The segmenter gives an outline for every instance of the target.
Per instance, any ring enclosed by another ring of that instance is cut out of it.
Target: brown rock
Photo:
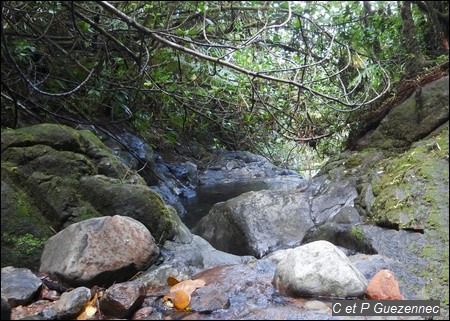
[[[379,271],[372,279],[369,283],[366,292],[366,298],[373,300],[403,300],[405,299],[401,293],[398,283],[391,271],[385,269]]]
[[[159,250],[151,233],[144,225],[131,217],[116,215],[112,217],[108,216],[90,219],[73,224],[52,237],[46,243],[41,259],[40,272],[50,276],[51,278],[73,287],[82,286],[90,287],[95,285],[108,286],[116,282],[123,282],[129,279],[138,272],[145,270],[155,261],[159,254]]]
[[[144,285],[138,282],[131,281],[129,282],[119,283],[115,284],[108,288],[100,301],[100,309],[106,313],[109,317],[123,318],[127,318],[139,308],[141,307],[145,297],[145,290]]]

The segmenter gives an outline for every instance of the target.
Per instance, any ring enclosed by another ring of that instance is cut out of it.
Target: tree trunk
[[[418,42],[416,36],[416,30],[413,19],[411,9],[411,1],[403,1],[400,8],[400,12],[403,22],[403,27],[402,31],[403,39],[403,43],[405,51],[408,55],[406,58],[405,67],[405,76],[410,77],[420,71],[425,59],[421,50]]]
[[[435,44],[436,48],[436,55],[447,54],[449,53],[449,47],[448,40],[443,29],[443,27],[438,18],[438,12],[437,6],[438,4],[434,1],[425,1],[425,5],[427,9],[430,19],[432,27],[432,31],[433,35],[432,39],[436,39],[437,43]]]
[[[367,28],[371,28],[371,26],[368,18],[366,17],[373,15],[374,13],[371,7],[370,1],[363,1],[364,13],[365,17],[363,20],[364,26]],[[373,39],[371,42],[371,48],[376,57],[379,57],[381,52],[381,47],[380,43],[378,39]]]

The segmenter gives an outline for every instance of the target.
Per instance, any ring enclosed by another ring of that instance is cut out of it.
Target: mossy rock
[[[98,216],[127,215],[143,223],[151,232],[156,241],[162,244],[166,239],[174,237],[177,224],[161,198],[156,192],[150,190],[138,173],[122,165],[120,161],[100,139],[91,132],[85,130],[79,131],[63,125],[49,124],[42,124],[14,130],[10,129],[2,129],[2,189],[7,191],[5,202],[9,207],[2,207],[2,266],[6,264],[18,267],[24,267],[36,270],[43,244],[50,236],[73,223]]]
[[[433,217],[437,215],[432,213],[442,213],[438,216],[444,217],[448,207],[448,129],[435,137],[421,142],[400,156],[390,158],[380,163],[379,166],[383,172],[376,180],[372,181],[373,190],[375,198],[372,210],[372,218],[377,222],[388,222],[393,225],[397,225],[401,228],[422,229],[435,225]]]
[[[376,252],[373,248],[369,240],[365,236],[364,231],[357,226],[347,225],[330,222],[321,226],[316,230],[311,232],[304,238],[303,243],[308,243],[320,240],[325,240],[337,246],[340,246],[356,252],[368,254],[376,254]]]
[[[440,300],[444,319],[448,318],[449,293],[448,288],[449,256],[449,168],[448,164],[449,140],[448,136],[449,132],[448,128],[435,136],[414,144],[408,151],[397,157],[380,162],[379,166],[384,172],[372,181],[373,190],[375,197],[371,213],[371,217],[375,223],[423,233],[425,237],[424,244],[408,244],[409,250],[427,261],[426,266],[410,266],[409,268],[419,275],[427,280],[424,290],[424,298]]]
[[[1,218],[1,259],[2,267],[8,266],[27,267],[36,271],[38,270],[40,262],[40,257],[46,240],[53,235],[51,228],[51,224],[39,211],[24,191],[17,190],[5,181],[7,174],[2,171],[1,196],[2,207]]]
[[[410,146],[414,142],[424,138],[436,128],[448,121],[449,117],[449,77],[447,76],[418,89],[414,94],[401,104],[392,109],[370,136],[370,141],[367,147],[371,147],[397,151],[404,150]]]
[[[12,147],[24,147],[38,145],[45,145],[57,150],[63,150],[77,152],[82,152],[79,132],[65,125],[51,124],[40,124],[14,130],[10,129],[2,129],[1,139],[2,145],[2,152],[6,149]]]
[[[83,196],[97,211],[103,215],[122,215],[131,217],[143,223],[150,231],[158,244],[162,245],[166,239],[174,238],[175,232],[175,223],[161,196],[146,186],[124,183],[116,179],[106,177],[102,175],[83,177],[80,182],[80,190]]]

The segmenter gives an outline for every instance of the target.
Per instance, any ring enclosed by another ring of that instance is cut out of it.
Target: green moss
[[[36,270],[39,268],[40,258],[45,241],[52,236],[50,225],[24,192],[19,190],[14,190],[8,185],[5,182],[9,182],[8,175],[3,175],[6,172],[2,172],[2,185],[5,184],[2,188],[2,192],[6,195],[2,195],[1,238],[2,251],[1,256],[2,267],[10,265],[17,267],[24,267]]]
[[[79,191],[83,196],[97,211],[103,215],[120,215],[129,216],[143,223],[150,231],[158,243],[162,243],[167,239],[174,235],[174,225],[171,216],[160,195],[143,185],[137,185],[124,183],[120,180],[98,175],[94,177],[85,177],[81,182]]]
[[[112,156],[111,150],[102,142],[100,138],[91,131],[87,130],[79,130],[80,139],[83,151],[95,158],[106,156]]]
[[[362,155],[359,153],[353,153],[355,154],[350,155],[346,161],[344,163],[347,168],[353,168],[362,164],[363,160],[363,155]]]
[[[384,172],[379,177],[379,179],[372,181],[373,191],[376,196],[373,207],[373,218],[377,221],[390,221],[395,224],[400,224],[400,228],[410,228],[412,224],[419,224],[426,226],[429,220],[428,216],[439,203],[442,207],[443,197],[436,194],[442,193],[441,187],[437,193],[437,187],[428,182],[437,182],[448,183],[448,179],[443,177],[448,177],[448,163],[442,161],[448,151],[448,138],[447,137],[447,145],[445,141],[446,131],[434,139],[440,141],[442,145],[447,147],[437,148],[430,151],[430,146],[434,146],[435,142],[433,140],[429,140],[422,144],[416,146],[398,157],[392,158],[382,161],[379,165]],[[447,209],[448,207],[448,197],[447,199]],[[409,220],[404,219],[409,216]]]
[[[443,310],[442,318],[448,318],[449,291],[448,286],[449,256],[449,219],[448,214],[449,208],[448,149],[448,128],[436,136],[416,143],[407,151],[396,157],[392,157],[381,162],[377,166],[383,171],[372,183],[375,198],[372,210],[373,220],[378,223],[398,224],[399,228],[406,228],[421,229],[424,233],[426,246],[409,245],[408,249],[426,262],[425,266],[414,266],[407,267],[428,281],[422,290],[426,299],[440,300]]]
[[[365,242],[366,240],[366,238],[363,230],[357,226],[352,226],[351,230],[350,231],[351,236],[355,238],[356,239],[361,242]]]
[[[5,242],[8,243],[14,244],[14,249],[18,252],[23,254],[27,256],[31,255],[34,253],[41,253],[46,242],[46,238],[37,237],[29,233],[24,234],[19,236],[6,233],[3,236]]]
[[[12,162],[6,161],[2,161],[1,163],[1,167],[2,171],[8,172],[8,173],[13,175],[17,173],[19,169],[19,167],[15,164]]]
[[[4,149],[16,146],[29,146],[41,144],[46,145],[58,150],[66,150],[80,152],[81,150],[79,137],[81,136],[77,131],[65,125],[51,124],[41,124],[22,128],[11,131],[2,132],[2,144]]]

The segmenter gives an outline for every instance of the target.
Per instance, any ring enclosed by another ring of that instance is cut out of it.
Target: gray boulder
[[[252,255],[259,258],[280,247],[298,245],[310,228],[314,226],[310,216],[310,209],[307,196],[297,191],[272,191],[265,190],[254,192],[248,192],[227,201],[215,204],[208,215],[204,217],[192,231],[205,239],[219,250],[238,255]]]
[[[60,320],[75,319],[83,310],[91,298],[92,292],[89,288],[83,287],[79,287],[70,291],[62,293],[60,299],[56,301],[52,308],[52,309]]]
[[[259,258],[275,250],[292,247],[299,245],[311,229],[333,219],[340,211],[342,207],[352,206],[357,194],[356,189],[350,181],[342,181],[330,183],[324,176],[314,180],[310,187],[303,191],[298,189],[288,190],[266,190],[245,193],[228,201],[215,204],[207,216],[201,219],[197,226],[192,229],[193,233],[200,235],[219,250],[238,255],[252,255]]]
[[[39,278],[28,269],[24,268],[16,268],[9,266],[1,269],[1,296],[2,300],[5,299],[10,307],[14,307],[30,303],[39,289],[42,283],[41,279]]]
[[[159,250],[149,230],[141,223],[129,217],[117,216],[96,218],[73,224],[49,239],[45,245],[41,260],[40,272],[48,275],[54,279],[71,286],[79,286],[110,285],[115,282],[122,282],[129,279],[138,272],[146,269],[155,261],[159,254]]]
[[[288,251],[284,258],[281,259],[276,268],[274,278],[274,285],[279,291],[287,295],[309,297],[327,297],[336,298],[359,297],[363,296],[367,286],[367,280],[352,264],[344,253],[331,243],[326,241],[315,241]]]

